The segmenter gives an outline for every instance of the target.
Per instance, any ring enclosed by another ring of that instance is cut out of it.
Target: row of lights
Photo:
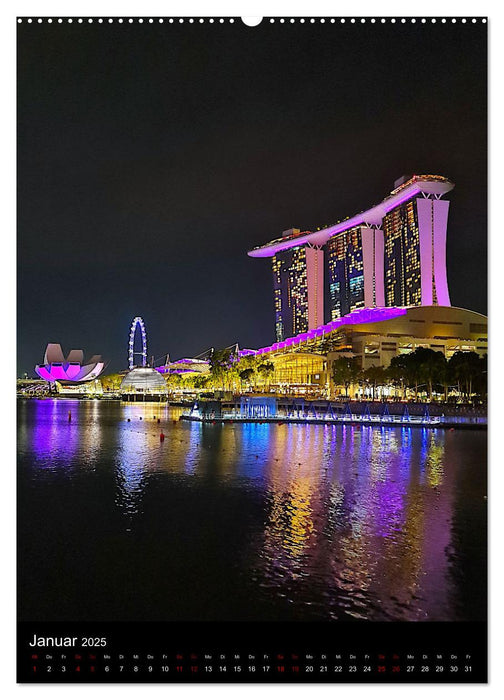
[[[383,24],[389,21],[393,24],[397,22],[404,24],[408,21],[405,17],[399,20],[395,18],[381,18],[379,21]],[[298,21],[302,24],[309,20],[302,18],[291,18],[288,20],[282,18],[277,21],[283,23],[288,22],[292,24]],[[354,24],[358,22],[365,24],[368,20],[365,17],[358,20],[351,18],[348,21]],[[322,24],[326,22],[326,18],[312,18],[308,22],[313,23],[318,22]],[[447,23],[449,20],[445,18],[431,18],[430,22],[434,24],[439,20],[442,23]],[[453,18],[449,21],[456,23],[459,21],[464,24],[469,21],[465,18]],[[184,18],[175,19],[169,18],[167,23],[173,23],[177,21],[181,24],[185,22]],[[112,17],[107,20],[99,18],[96,23],[102,23],[106,21],[111,24],[115,21]],[[212,24],[218,20],[209,17],[208,22]],[[229,18],[227,21],[231,24],[235,23],[235,18]],[[81,24],[86,21],[80,17],[76,22]],[[43,23],[45,18],[38,18],[36,23]],[[136,21],[140,24],[144,22],[144,18],[138,18]],[[151,24],[156,21],[152,18],[148,18],[147,22]],[[368,21],[373,24],[377,22],[376,18],[372,18]],[[88,18],[87,23],[92,24],[95,20],[92,18]],[[198,22],[201,24],[207,21],[203,18],[199,18]],[[328,22],[332,24],[336,22],[336,18],[331,18]],[[127,20],[120,18],[116,21],[121,24]],[[131,24],[135,22],[135,19],[129,18],[127,22]],[[189,18],[187,22],[191,24],[195,22],[195,19]],[[425,17],[418,21],[425,23],[429,21]],[[470,20],[474,25],[478,21],[475,17]],[[414,17],[408,20],[412,23],[418,22]],[[226,21],[223,17],[217,21],[222,24]],[[66,20],[60,18],[56,21],[61,24]],[[343,24],[348,20],[342,18],[338,21]],[[68,18],[66,22],[71,24],[75,20]],[[276,19],[272,18],[268,21],[272,24],[275,23]],[[45,19],[49,24],[53,22],[52,18]],[[21,17],[16,21],[21,24],[24,20]],[[28,18],[26,23],[32,23],[34,19]],[[159,18],[157,23],[162,23],[166,20]],[[482,17],[481,22],[486,23],[486,19]]]

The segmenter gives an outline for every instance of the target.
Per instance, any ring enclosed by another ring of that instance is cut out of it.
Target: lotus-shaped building
[[[96,379],[100,375],[104,368],[105,364],[102,359],[101,355],[95,355],[84,364],[84,354],[82,350],[71,350],[66,359],[65,358],[60,344],[49,343],[47,346],[44,357],[44,365],[35,365],[35,370],[39,377],[50,382],[84,382]]]

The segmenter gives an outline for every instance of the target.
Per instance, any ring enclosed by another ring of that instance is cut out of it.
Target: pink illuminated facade
[[[248,252],[251,257],[273,257],[276,328],[277,342],[323,324],[324,279],[321,271],[325,245],[330,303],[329,316],[332,321],[360,309],[376,307],[398,307],[439,305],[450,306],[446,269],[446,242],[449,201],[440,199],[455,186],[447,178],[437,175],[416,175],[397,181],[395,189],[379,204],[339,223],[314,232],[289,229],[281,237]],[[317,275],[313,274],[314,266],[309,257],[317,260]],[[295,289],[294,297],[288,289]]]
[[[384,280],[384,239],[382,230],[375,227],[366,226],[361,228],[364,287],[364,307],[381,307],[385,306]]]
[[[336,320],[299,334],[268,346],[255,350],[245,349],[239,351],[238,356],[240,358],[250,355],[254,355],[258,356],[272,352],[288,351],[295,348],[312,339],[323,339],[343,326],[351,326],[369,323],[375,323],[392,319],[406,314],[408,309],[402,308],[392,308],[377,307],[373,308],[365,308],[358,310]]]
[[[44,357],[44,361],[43,365],[36,365],[35,370],[39,377],[49,382],[71,382],[78,383],[90,381],[96,379],[102,372],[105,366],[100,355],[94,355],[88,362],[84,363],[84,355],[82,350],[71,350],[66,359],[59,344],[52,343],[47,345]]]
[[[319,248],[305,247],[307,275],[308,322],[308,330],[316,328],[324,322],[324,296],[323,289],[324,267],[324,252]]]
[[[418,198],[416,204],[418,213],[420,248],[421,288],[421,305],[432,305],[450,306],[450,301],[447,282],[446,269],[446,239],[449,201],[430,198]]]

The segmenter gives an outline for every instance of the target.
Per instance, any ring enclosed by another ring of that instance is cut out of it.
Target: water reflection
[[[450,495],[424,490],[423,485],[425,471],[428,487],[437,488],[442,482],[444,446],[444,433],[419,434],[420,446],[416,445],[411,429],[327,427],[304,426],[302,430],[290,426],[271,435],[270,451],[284,458],[274,457],[269,476],[269,512],[262,543],[257,547],[259,562],[256,574],[273,593],[283,597],[293,580],[302,580],[295,593],[307,605],[314,605],[313,589],[322,587],[332,617],[352,617],[368,619],[424,619],[428,612],[422,602],[426,587],[424,579],[436,569],[436,580],[447,576],[447,562],[441,548],[449,534],[448,524],[451,517]]]
[[[100,454],[102,434],[102,426],[98,401],[56,400],[32,400],[29,405],[32,410],[28,423],[21,423],[23,429],[18,442],[18,448],[21,454],[26,449],[34,458],[32,468],[49,472],[56,471],[76,472],[82,468],[93,469]],[[25,412],[27,402],[23,402]]]
[[[135,517],[143,512],[142,501],[149,477],[161,471],[173,472],[180,471],[183,467],[183,451],[172,428],[176,425],[182,409],[169,409],[166,404],[152,403],[121,402],[120,407],[120,418],[117,448],[114,453],[116,482],[115,504],[127,519],[127,531],[134,529]],[[176,460],[168,460],[167,456],[173,457],[175,453]]]
[[[149,462],[148,453],[153,446],[150,437],[145,431],[127,427],[122,428],[118,445],[116,467],[115,471],[117,483],[115,503],[130,520],[138,513],[146,476],[146,472]],[[131,530],[131,526],[127,526],[127,530]]]
[[[208,571],[206,617],[212,618],[211,601],[221,596],[218,582],[224,578],[246,592],[247,606],[241,614],[255,610],[259,619],[265,610],[279,619],[316,618],[386,620],[464,619],[472,615],[466,584],[474,568],[485,569],[485,437],[481,433],[384,427],[284,424],[200,424],[179,420],[182,410],[159,405],[44,400],[19,402],[19,447],[22,487],[36,508],[42,483],[59,505],[57,528],[65,530],[65,516],[76,535],[87,520],[90,503],[99,507],[101,532],[112,533],[119,552],[132,559],[153,545],[165,553],[176,547],[178,559],[162,558],[163,567],[178,566],[189,579],[198,566],[191,548],[202,546]],[[144,541],[138,552],[118,545],[131,531]],[[50,523],[51,512],[42,509],[45,519],[36,534],[43,542],[45,522]],[[199,610],[196,597],[191,608],[193,586],[187,590],[187,610]],[[159,582],[146,576],[143,586],[154,593]],[[163,574],[166,579],[175,574],[169,569]]]
[[[436,444],[435,435],[431,433],[430,440],[430,445],[428,450],[426,463],[427,467],[427,477],[429,486],[434,487],[442,485],[444,467],[443,464],[444,448],[444,444]]]

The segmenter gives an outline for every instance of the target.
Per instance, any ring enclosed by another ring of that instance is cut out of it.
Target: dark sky
[[[313,228],[330,224],[379,202],[402,174],[437,173],[453,179],[448,234],[448,275],[452,304],[486,313],[487,162],[486,149],[486,24],[428,25],[275,24],[249,28],[236,21],[233,25],[205,24],[82,25],[18,24],[18,370],[33,375],[33,366],[42,360],[46,342],[60,342],[65,351],[82,347],[87,354],[103,353],[112,372],[126,367],[129,324],[135,315],[144,316],[149,342],[149,355],[189,356],[238,341],[242,347],[259,347],[275,340],[270,260],[248,258],[247,250],[276,236],[289,227]]]

